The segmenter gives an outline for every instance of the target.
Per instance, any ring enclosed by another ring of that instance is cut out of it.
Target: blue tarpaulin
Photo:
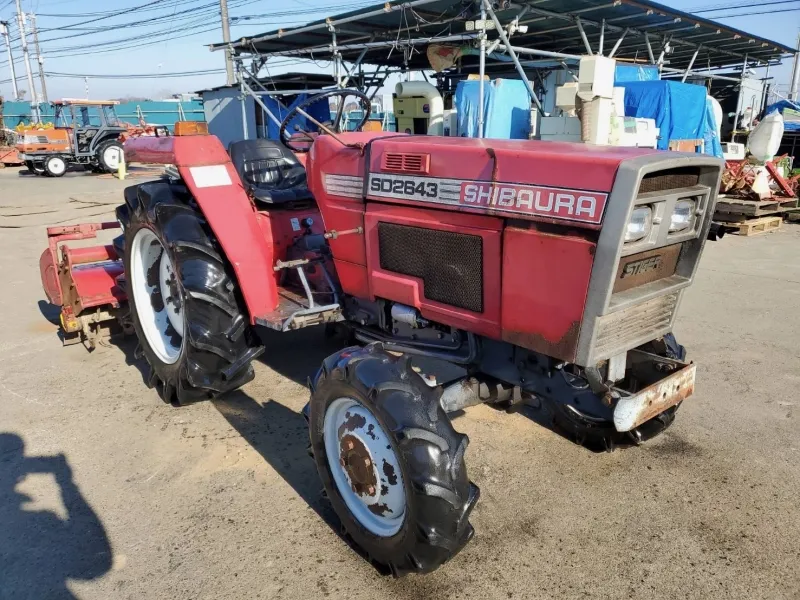
[[[625,116],[654,119],[660,131],[658,149],[667,149],[671,140],[701,139],[706,140],[705,153],[721,157],[722,153],[717,134],[716,125],[710,105],[707,101],[706,89],[702,86],[671,81],[651,81],[620,82],[618,85],[625,88]]]
[[[271,96],[261,96],[262,100],[273,115],[281,122],[290,110],[307,100],[310,94],[303,93],[295,96],[293,102],[286,107],[280,104],[277,99]],[[320,122],[324,123],[331,119],[331,115],[327,99],[316,102],[304,110],[315,119]],[[298,113],[289,124],[286,131],[290,135],[296,131],[294,126],[297,126],[304,131],[313,132],[317,131],[317,127],[311,123],[304,117]],[[269,139],[277,140],[279,133],[279,126],[274,121],[265,116],[267,120],[267,135]]]
[[[525,85],[521,80],[497,79],[490,82],[485,82],[484,93],[484,137],[499,139],[528,139],[530,127],[530,98]],[[478,137],[479,95],[479,81],[460,81],[456,89],[455,102],[457,108],[459,135],[463,137]]]
[[[782,100],[769,106],[765,112],[765,116],[775,112],[780,112],[784,118],[784,132],[796,132],[800,131],[800,105],[787,100]]]
[[[656,81],[660,79],[659,68],[653,65],[633,65],[617,64],[615,68],[615,81],[617,85],[624,82],[641,81]]]

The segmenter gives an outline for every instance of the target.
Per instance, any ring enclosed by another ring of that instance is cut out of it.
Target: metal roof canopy
[[[546,52],[574,57],[588,52],[608,54],[613,50],[614,58],[644,63],[660,62],[670,70],[714,70],[722,68],[775,64],[787,55],[795,53],[794,49],[700,17],[645,0],[517,0],[493,3],[494,11],[503,27],[519,16],[518,24],[528,26],[527,32],[516,31],[511,37],[513,48],[536,49],[541,57]],[[467,31],[466,23],[482,17],[480,0],[419,0],[400,2],[396,0],[312,22],[302,27],[277,30],[241,39],[230,44],[236,55],[253,55],[265,59],[280,56],[292,56],[328,60],[338,59],[349,62],[421,70],[431,69],[424,48],[429,43],[472,45],[479,40],[480,31]],[[468,69],[479,64],[479,55],[464,55],[461,60],[462,67]],[[487,46],[498,38],[498,31],[487,31]],[[227,44],[214,44],[212,50],[224,49]],[[667,42],[673,51],[663,52]]]

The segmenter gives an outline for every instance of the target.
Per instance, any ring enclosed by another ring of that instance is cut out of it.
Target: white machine
[[[446,136],[459,137],[458,126],[458,113],[456,108],[451,109],[445,109],[443,112],[443,131],[442,135],[448,137]]]
[[[561,111],[561,116],[542,117],[539,131],[541,140],[581,142],[603,145],[645,147],[656,147],[659,133],[654,120],[630,117],[624,115],[624,88],[614,87],[616,60],[601,56],[586,56],[581,59],[577,82],[570,82],[556,88],[556,108]]]

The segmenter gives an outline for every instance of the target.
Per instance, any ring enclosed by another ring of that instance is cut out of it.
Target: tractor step
[[[278,293],[279,301],[276,309],[264,315],[256,317],[256,324],[278,331],[288,331],[319,324],[344,320],[341,313],[341,307],[338,303],[309,307],[307,296],[299,294],[287,288],[280,287]]]

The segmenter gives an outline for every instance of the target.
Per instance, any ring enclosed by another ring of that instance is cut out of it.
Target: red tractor
[[[264,140],[237,142],[227,152],[216,137],[205,135],[139,138],[125,143],[129,160],[170,165],[164,179],[128,187],[117,215],[123,233],[112,246],[75,249],[58,246],[62,239],[86,238],[117,223],[55,228],[41,262],[43,283],[51,302],[61,305],[65,334],[91,341],[105,321],[116,319],[133,328],[151,370],[149,382],[164,401],[182,405],[231,391],[255,377],[251,362],[263,352],[262,332],[325,325],[359,342],[330,355],[309,382],[312,397],[306,409],[313,457],[329,499],[350,537],[373,560],[397,574],[431,571],[455,555],[474,535],[468,519],[480,493],[465,471],[466,436],[454,430],[447,413],[481,402],[509,404],[535,398],[551,413],[555,424],[581,442],[608,448],[619,442],[638,443],[670,425],[681,402],[693,393],[695,369],[670,333],[683,292],[692,282],[711,223],[723,162],[696,155],[546,142],[432,137],[376,132],[339,133],[338,122],[315,134],[286,136],[286,125],[320,96],[314,96],[287,115],[281,130],[286,145]],[[336,90],[321,97],[357,95],[368,119],[370,100],[356,91]],[[458,376],[418,368],[423,361],[446,366]],[[304,169],[291,150],[307,153]]]

